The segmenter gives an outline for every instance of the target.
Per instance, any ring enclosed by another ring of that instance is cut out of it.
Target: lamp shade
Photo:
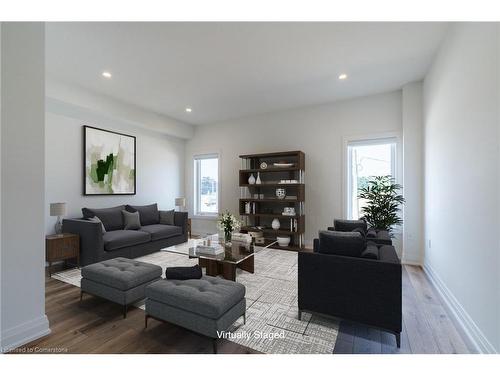
[[[177,206],[184,207],[185,205],[185,198],[181,197],[180,198],[176,198],[175,201],[175,206]]]
[[[60,203],[51,203],[50,206],[50,216],[62,216],[66,215],[66,203]]]

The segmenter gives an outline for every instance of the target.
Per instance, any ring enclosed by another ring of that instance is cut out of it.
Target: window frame
[[[402,155],[401,138],[399,133],[385,133],[383,134],[369,136],[344,138],[344,148],[343,171],[344,182],[342,185],[344,190],[342,204],[344,217],[350,219],[352,218],[351,193],[352,182],[351,163],[351,146],[376,145],[392,143],[393,145],[391,152],[391,170],[397,183],[401,183],[400,179],[402,175],[401,166],[402,168]]]
[[[221,184],[220,177],[220,153],[207,153],[205,154],[199,154],[193,156],[193,177],[194,181],[193,186],[193,217],[196,218],[214,219],[219,216],[220,208],[220,196],[221,198],[220,189]],[[199,210],[200,206],[200,172],[200,161],[207,159],[217,159],[217,212],[203,212]]]

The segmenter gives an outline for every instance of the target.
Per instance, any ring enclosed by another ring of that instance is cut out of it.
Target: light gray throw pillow
[[[138,211],[134,212],[129,212],[125,210],[122,210],[122,213],[124,221],[124,229],[127,230],[136,230],[140,229],[141,225],[139,212]]]
[[[169,225],[174,225],[174,210],[170,210],[166,211],[160,211],[160,224]]]
[[[88,221],[97,222],[101,224],[102,233],[106,233],[106,230],[103,223],[102,222],[97,216],[93,216],[95,217],[87,218]]]

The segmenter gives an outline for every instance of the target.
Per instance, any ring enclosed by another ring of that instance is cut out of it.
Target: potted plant
[[[401,225],[403,221],[399,214],[402,206],[405,202],[404,197],[400,193],[402,186],[396,183],[393,177],[389,176],[375,176],[369,178],[365,186],[358,188],[358,199],[363,199],[365,202],[361,210],[364,220],[372,227],[378,230],[385,230],[390,232],[393,227],[397,225]]]
[[[233,215],[228,211],[220,215],[217,223],[218,229],[224,232],[224,241],[228,246],[231,242],[232,233],[240,228],[241,224],[239,220]]]

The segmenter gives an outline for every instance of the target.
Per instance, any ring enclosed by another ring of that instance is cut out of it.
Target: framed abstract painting
[[[136,195],[136,137],[89,126],[83,126],[84,136],[84,195]]]

